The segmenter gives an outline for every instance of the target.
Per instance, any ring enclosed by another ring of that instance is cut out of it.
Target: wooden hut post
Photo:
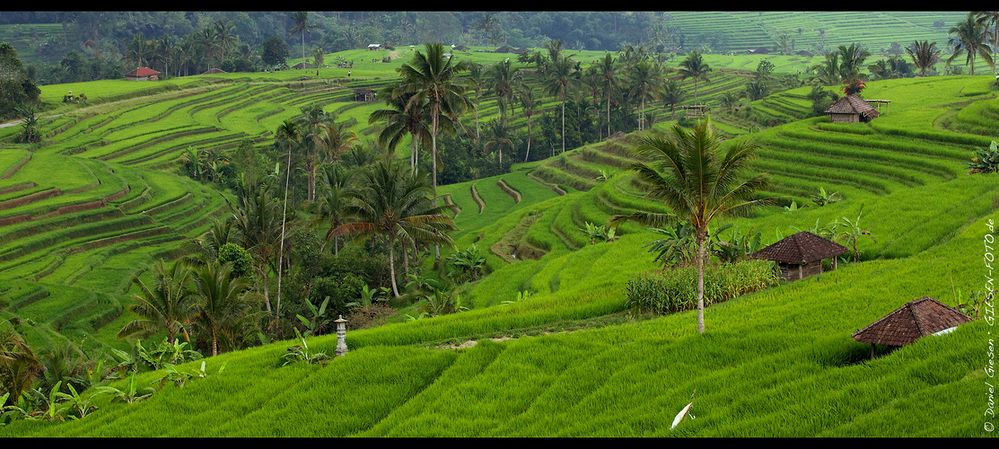
[[[803,277],[803,265],[799,263],[798,268],[799,275],[798,279],[802,279]]]
[[[833,265],[833,269],[836,270],[838,267],[838,256],[834,256],[836,257],[833,257],[834,261]]]

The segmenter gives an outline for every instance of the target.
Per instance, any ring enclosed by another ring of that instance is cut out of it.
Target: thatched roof
[[[770,260],[788,264],[804,264],[838,256],[849,251],[846,247],[806,231],[801,231],[777,242],[751,255],[750,258]]]
[[[861,342],[894,346],[900,346],[911,343],[924,336],[929,335],[957,326],[970,320],[970,318],[930,297],[924,297],[906,304],[865,328],[853,334],[854,339]]]
[[[860,114],[870,118],[876,117],[880,115],[877,110],[873,108],[870,104],[858,95],[852,94],[841,98],[830,106],[825,112],[832,114]]]

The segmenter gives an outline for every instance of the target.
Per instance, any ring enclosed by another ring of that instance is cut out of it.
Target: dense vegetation
[[[338,67],[196,75],[155,82],[104,81],[41,86],[39,117],[0,131],[0,363],[1,435],[789,435],[982,435],[979,415],[982,353],[988,325],[978,321],[875,358],[849,335],[906,302],[928,294],[977,318],[982,308],[981,236],[995,234],[998,88],[991,76],[930,76],[941,59],[926,39],[907,45],[907,56],[877,61],[862,46],[845,44],[816,59],[701,54],[668,58],[638,46],[611,53],[574,51],[556,41],[519,55],[438,46],[315,54]],[[837,270],[792,283],[778,282],[771,263],[745,260],[747,255],[797,230],[810,230],[849,247]],[[893,102],[870,123],[832,123],[819,115],[832,100],[850,91]],[[955,32],[949,45],[968,49],[991,37],[989,24]],[[668,422],[693,395],[698,418],[670,431]],[[349,354],[336,358],[335,317],[347,318]],[[682,106],[709,105],[711,120],[688,116]],[[62,102],[70,89],[88,94],[86,103]],[[20,142],[29,127],[38,141]]]

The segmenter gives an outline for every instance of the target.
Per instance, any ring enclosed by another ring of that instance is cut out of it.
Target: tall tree
[[[320,73],[320,69],[324,64],[324,51],[321,47],[317,47],[313,53],[314,60],[316,67],[316,76],[319,77]]]
[[[388,248],[392,291],[396,297],[400,296],[396,278],[395,261],[395,245],[401,240],[404,245],[419,241],[440,244],[453,244],[448,232],[456,230],[452,217],[447,214],[448,206],[435,206],[436,196],[428,186],[424,177],[406,170],[391,159],[383,159],[375,164],[371,169],[363,171],[357,189],[352,192],[347,222],[328,229],[327,239],[338,236],[363,235],[384,238]]]
[[[609,138],[611,134],[610,108],[614,98],[619,94],[620,85],[617,73],[617,68],[613,56],[609,53],[605,53],[604,58],[600,60],[598,67],[602,91],[606,109],[607,137]]]
[[[545,85],[549,94],[557,96],[561,103],[561,128],[562,152],[566,150],[565,139],[565,108],[567,99],[573,88],[579,76],[578,66],[571,56],[562,56],[561,41],[556,41],[549,42],[549,59],[545,61],[542,73],[545,80]]]
[[[410,136],[411,151],[410,156],[411,171],[418,172],[419,154],[421,144],[430,141],[429,112],[425,104],[409,106],[409,101],[413,94],[407,93],[399,89],[389,88],[384,91],[389,108],[373,111],[369,116],[369,124],[383,121],[384,125],[378,136],[379,143],[382,147],[392,150],[403,140],[406,135]]]
[[[681,62],[679,72],[681,79],[687,79],[689,78],[694,80],[694,91],[695,103],[698,103],[698,93],[697,84],[699,80],[709,81],[707,76],[712,70],[710,66],[704,62],[703,58],[700,52],[695,50],[690,52],[685,60]]]
[[[679,82],[669,78],[664,84],[662,94],[662,98],[665,104],[670,107],[671,114],[675,114],[675,107],[683,102],[685,95]]]
[[[489,81],[492,92],[496,96],[500,111],[502,121],[506,122],[506,111],[513,103],[515,95],[515,87],[518,77],[518,69],[513,67],[510,60],[508,59],[496,64],[491,67],[489,71]]]
[[[320,213],[325,218],[331,229],[335,228],[345,223],[346,215],[348,211],[352,186],[351,180],[356,172],[345,169],[341,163],[324,164],[323,179],[323,186],[320,204]],[[334,255],[338,257],[340,245],[340,236],[333,236]]]
[[[935,64],[939,61],[940,50],[936,48],[936,42],[922,41],[915,41],[906,48],[906,51],[915,65],[919,70],[920,76],[926,76],[928,71],[932,69]]]
[[[215,46],[217,48],[219,59],[219,67],[226,59],[229,54],[236,46],[237,38],[234,27],[231,23],[223,20],[218,20],[213,23],[213,27]]]
[[[253,305],[244,294],[248,284],[241,278],[233,278],[232,273],[232,266],[228,263],[220,265],[217,261],[207,261],[194,270],[194,296],[198,299],[195,326],[209,336],[212,356],[219,355],[220,340],[230,348],[234,347],[239,339],[251,328],[254,321]]]
[[[272,309],[269,297],[270,287],[269,268],[273,265],[282,223],[278,203],[272,195],[272,185],[267,178],[258,178],[244,174],[237,187],[238,202],[235,208],[231,206],[233,222],[242,239],[243,246],[254,255],[256,274],[260,281],[257,285],[264,298],[266,312],[271,313]]]
[[[999,52],[999,11],[975,11],[976,21],[984,25],[990,31],[992,39],[992,53]]]
[[[416,51],[412,61],[399,69],[406,90],[412,94],[406,109],[426,106],[430,111],[431,126],[432,188],[435,205],[437,194],[437,175],[438,171],[437,142],[438,133],[441,129],[441,119],[457,121],[458,114],[470,105],[465,93],[465,87],[459,78],[460,73],[467,70],[467,64],[461,62],[455,63],[451,57],[444,58],[444,47],[441,43],[425,44],[424,52]],[[439,246],[435,245],[435,266],[439,266],[440,256]]]
[[[756,155],[757,145],[747,140],[732,143],[724,153],[720,150],[721,140],[714,132],[708,120],[702,120],[691,132],[678,125],[674,126],[671,138],[652,136],[644,138],[638,150],[651,162],[636,163],[634,167],[645,186],[647,197],[661,201],[679,216],[673,218],[689,222],[696,232],[698,283],[697,287],[698,331],[704,334],[704,268],[707,256],[708,229],[712,221],[722,215],[741,212],[764,201],[753,197],[755,192],[768,184],[766,175],[747,176],[747,165]],[[661,227],[669,218],[660,214],[648,213],[637,213],[632,218]]]
[[[646,120],[646,100],[653,100],[657,97],[662,85],[663,80],[659,66],[646,59],[638,62],[630,67],[629,74],[631,89],[634,97],[639,99],[640,103],[639,110],[639,130],[643,130],[647,127]]]
[[[838,53],[840,61],[839,74],[842,82],[849,82],[858,79],[862,76],[861,70],[865,61],[870,55],[869,51],[857,44],[852,44],[848,46],[842,45],[838,47]]]
[[[826,54],[823,62],[815,65],[811,68],[815,74],[814,79],[823,85],[827,86],[839,84],[841,80],[839,69],[839,53],[830,52]]]
[[[537,99],[534,96],[533,90],[530,85],[523,83],[518,90],[518,98],[520,102],[523,113],[527,120],[527,146],[524,160],[526,163],[529,159],[532,141],[532,122],[533,116],[537,113],[538,103]]]
[[[494,149],[498,152],[498,160],[501,167],[503,162],[503,149],[506,148],[513,150],[514,145],[513,140],[510,135],[510,131],[502,117],[501,119],[493,120],[490,124],[490,138],[486,143],[484,147],[485,151],[490,151]]]
[[[179,332],[186,332],[187,327],[196,314],[195,302],[189,287],[190,272],[180,261],[174,262],[168,270],[163,261],[159,259],[154,267],[154,283],[151,289],[139,277],[133,278],[133,283],[139,287],[140,294],[134,296],[134,302],[129,309],[137,315],[136,319],[126,324],[118,333],[119,338],[136,335],[147,336],[162,330],[167,331],[167,341],[173,344]]]
[[[304,11],[298,11],[292,13],[290,17],[291,21],[291,25],[288,31],[291,34],[301,34],[301,39],[302,57],[304,61],[306,56],[305,47],[305,35],[311,27],[309,23],[308,12]]]
[[[303,137],[300,128],[293,122],[285,120],[276,132],[278,146],[285,149],[287,156],[287,161],[285,167],[285,184],[278,257],[277,260],[277,296],[275,304],[275,326],[280,318],[280,311],[282,288],[282,277],[284,260],[283,256],[287,221],[287,208],[290,179],[290,175],[292,168],[292,153],[297,148],[301,148]]]
[[[991,67],[995,66],[992,53],[987,43],[989,35],[987,28],[983,22],[977,21],[973,13],[969,13],[965,20],[950,28],[948,33],[952,35],[949,40],[949,45],[952,49],[952,54],[948,61],[950,63],[962,54],[966,54],[966,65],[970,65],[970,74],[975,75],[975,61],[979,57],[985,60]]]
[[[480,144],[481,136],[479,114],[479,108],[483,87],[485,83],[482,63],[470,63],[468,66],[468,85],[471,92],[471,103],[474,115],[475,131],[475,142],[477,146]]]

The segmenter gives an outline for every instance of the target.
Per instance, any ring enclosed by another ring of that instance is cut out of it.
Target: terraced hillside
[[[716,41],[714,50],[726,52],[744,52],[750,49],[767,48],[775,52],[779,36],[784,33],[794,40],[798,50],[815,51],[816,45],[823,39],[826,48],[834,48],[839,45],[861,43],[876,52],[888,47],[891,42],[898,42],[903,46],[914,40],[928,40],[944,47],[947,41],[947,31],[951,25],[963,19],[967,13],[958,11],[942,12],[921,11],[917,12],[832,11],[826,12],[706,12],[681,11],[668,13],[668,22],[689,37],[699,37]],[[944,27],[933,26],[936,21],[943,21]]]
[[[489,275],[461,288],[471,310],[439,317],[404,321],[348,333],[351,352],[328,365],[276,366],[292,342],[280,342],[207,359],[208,375],[179,388],[169,384],[146,401],[124,405],[97,398],[100,410],[82,420],[56,424],[20,421],[0,429],[0,435],[557,435],[768,436],[919,435],[978,436],[985,323],[974,322],[943,338],[929,338],[870,362],[849,334],[911,299],[928,294],[953,305],[955,285],[968,290],[980,281],[982,235],[999,206],[995,176],[968,176],[965,166],[972,149],[994,139],[996,93],[988,76],[909,79],[870,83],[865,96],[893,99],[889,112],[869,124],[832,124],[821,118],[803,120],[801,93],[792,89],[757,103],[787,124],[750,134],[736,124],[720,129],[728,137],[758,141],[762,149],[752,168],[769,173],[774,183],[763,195],[804,204],[820,187],[843,194],[842,202],[785,213],[780,206],[760,209],[753,216],[723,219],[737,231],[761,231],[767,244],[796,229],[863,211],[864,224],[875,238],[860,241],[863,263],[842,263],[839,270],[711,306],[707,311],[707,335],[697,336],[692,312],[650,319],[627,312],[623,285],[639,272],[656,269],[645,249],[653,234],[640,225],[624,223],[617,242],[591,243],[580,228],[637,210],[670,212],[646,198],[629,170],[640,135],[632,134],[569,151],[545,161],[517,165],[510,174],[440,187],[457,216],[456,246],[488,248]],[[115,92],[103,104],[54,110],[43,125],[47,143],[36,150],[4,142],[0,159],[0,314],[32,324],[29,341],[46,346],[66,339],[95,347],[122,344],[113,336],[127,318],[128,280],[157,258],[181,254],[181,243],[202,234],[213,216],[225,213],[225,195],[170,172],[187,148],[232,147],[247,139],[266,146],[276,125],[309,104],[320,104],[367,138],[373,135],[365,116],[381,104],[353,102],[351,88],[386,84],[387,78],[291,81],[287,74],[250,76],[231,74],[147,92]],[[723,70],[701,89],[702,100],[713,101],[724,92],[742,88],[744,72]],[[697,418],[670,432],[669,421],[696,389]],[[334,336],[311,337],[309,347],[333,353]],[[144,386],[159,381],[162,371],[138,376]],[[488,118],[495,104],[487,101],[480,112]]]

